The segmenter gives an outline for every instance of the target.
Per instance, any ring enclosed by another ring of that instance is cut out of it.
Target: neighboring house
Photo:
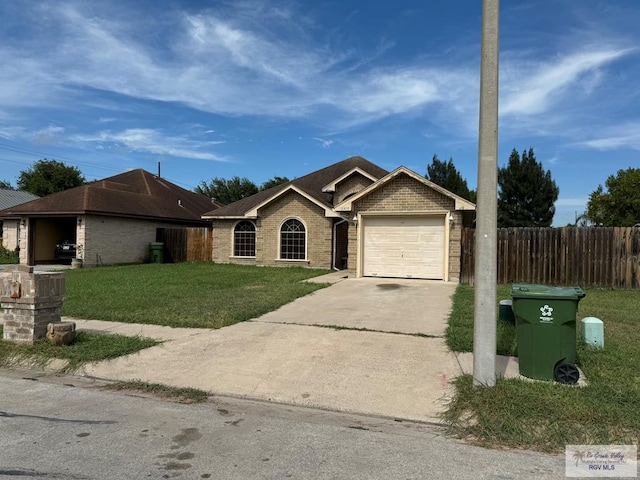
[[[0,211],[0,216],[10,228],[20,229],[20,263],[31,265],[54,262],[54,250],[57,242],[64,241],[76,243],[78,249],[77,258],[81,258],[86,266],[105,264],[145,262],[149,257],[149,243],[155,242],[157,229],[168,227],[172,228],[209,226],[209,222],[202,220],[202,215],[217,206],[208,197],[184,189],[166,180],[141,169],[136,169],[128,172],[40,198],[21,205]]]
[[[455,195],[405,167],[400,167],[390,173],[361,157],[351,158],[205,214],[203,218],[213,221],[213,262],[267,265],[296,265],[319,268],[347,269],[357,276],[439,279],[454,281],[459,280],[460,264],[460,240],[462,226],[472,224],[475,204]]]
[[[23,191],[0,189],[0,210],[7,209],[30,201],[39,198],[39,196]],[[0,231],[1,245],[5,248],[12,251],[16,250],[19,246],[20,231],[20,227],[19,223],[11,222],[5,225],[0,217]]]

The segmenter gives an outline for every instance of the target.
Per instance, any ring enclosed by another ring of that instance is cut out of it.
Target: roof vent
[[[183,206],[181,201],[179,198],[178,202],[178,206],[182,207]]]

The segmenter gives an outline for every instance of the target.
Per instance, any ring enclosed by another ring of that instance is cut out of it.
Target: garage
[[[445,255],[445,215],[435,216],[363,216],[362,220],[363,226],[363,255],[362,272],[364,276],[405,278],[444,279]]]

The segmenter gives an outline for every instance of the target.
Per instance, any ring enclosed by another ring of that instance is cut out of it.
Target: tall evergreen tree
[[[498,169],[498,223],[499,227],[547,227],[551,225],[555,212],[555,202],[558,197],[559,189],[551,176],[550,171],[545,171],[541,163],[536,160],[533,148],[523,151],[522,159],[515,148],[511,152],[507,166]]]
[[[445,162],[440,160],[436,154],[434,154],[431,164],[427,166],[427,173],[426,178],[440,186],[461,197],[471,201],[475,200],[474,192],[469,190],[467,183],[455,166],[452,158]]]

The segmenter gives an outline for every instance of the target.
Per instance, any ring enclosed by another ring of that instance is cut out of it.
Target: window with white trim
[[[289,219],[282,224],[280,232],[280,258],[290,260],[304,260],[306,257],[306,229],[302,222],[296,219]]]
[[[256,232],[255,225],[249,221],[241,221],[235,226],[234,233],[234,256],[241,257],[255,257],[256,253]]]

